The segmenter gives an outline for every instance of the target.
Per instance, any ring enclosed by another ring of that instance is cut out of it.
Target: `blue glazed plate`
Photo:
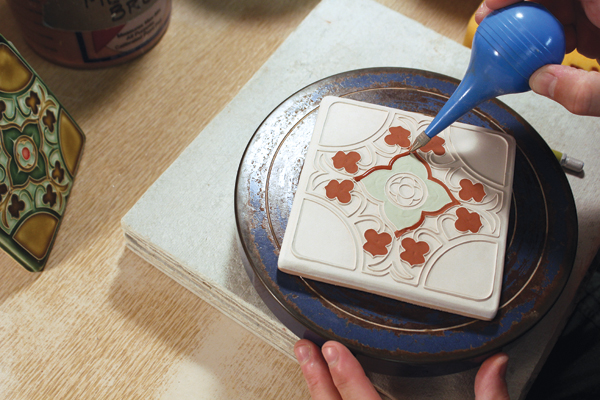
[[[458,86],[458,80],[426,71],[396,68],[376,68],[348,72],[319,81],[301,90],[286,100],[265,119],[249,143],[239,167],[235,197],[237,227],[247,271],[266,304],[284,324],[300,337],[309,337],[316,341],[337,340],[350,347],[366,369],[376,372],[401,375],[431,375],[454,372],[477,365],[481,360],[519,337],[538,322],[559,296],[572,268],[577,242],[577,222],[574,201],[565,175],[549,147],[530,125],[512,110],[497,100],[488,101],[461,118],[460,122],[503,131],[515,137],[517,144],[514,185],[500,310],[493,321],[482,321],[426,308],[362,292],[305,279],[280,272],[277,268],[277,258],[321,99],[325,96],[332,95],[434,116]]]

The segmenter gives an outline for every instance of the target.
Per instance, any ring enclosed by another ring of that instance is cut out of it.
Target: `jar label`
[[[43,9],[43,21],[45,25],[56,29],[80,32],[102,30],[123,25],[137,18],[146,14],[155,3],[164,1],[156,0],[46,0]]]

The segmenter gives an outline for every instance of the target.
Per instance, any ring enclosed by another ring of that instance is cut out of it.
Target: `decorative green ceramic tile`
[[[33,271],[40,271],[44,268],[63,216],[85,142],[84,134],[40,78],[19,54],[13,46],[0,35],[0,246],[27,269]]]

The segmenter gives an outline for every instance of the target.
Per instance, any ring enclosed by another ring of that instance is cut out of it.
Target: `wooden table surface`
[[[298,365],[282,355],[126,249],[119,221],[136,201],[242,87],[319,1],[313,0],[174,0],[171,25],[159,45],[145,56],[121,66],[89,71],[68,69],[51,64],[33,53],[25,44],[5,0],[0,0],[0,33],[13,42],[83,129],[88,140],[67,211],[45,271],[37,274],[28,272],[5,254],[0,254],[0,397],[7,399],[122,399],[189,398],[212,399],[296,399],[309,397]],[[383,4],[462,44],[468,20],[480,0],[377,0]]]

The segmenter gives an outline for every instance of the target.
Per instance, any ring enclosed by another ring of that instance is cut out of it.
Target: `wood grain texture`
[[[13,42],[84,130],[88,142],[64,219],[45,273],[30,274],[3,253],[0,258],[0,397],[7,399],[134,399],[177,398],[182,386],[172,381],[181,365],[192,363],[198,367],[201,391],[197,398],[226,399],[293,399],[309,397],[299,367],[126,249],[119,220],[209,122],[222,109],[318,2],[314,0],[175,0],[171,25],[160,44],[146,55],[125,65],[102,70],[80,71],[56,66],[38,57],[25,44],[4,0],[0,0],[0,33]],[[461,43],[468,20],[480,0],[449,2],[441,0],[380,0],[384,4]]]

